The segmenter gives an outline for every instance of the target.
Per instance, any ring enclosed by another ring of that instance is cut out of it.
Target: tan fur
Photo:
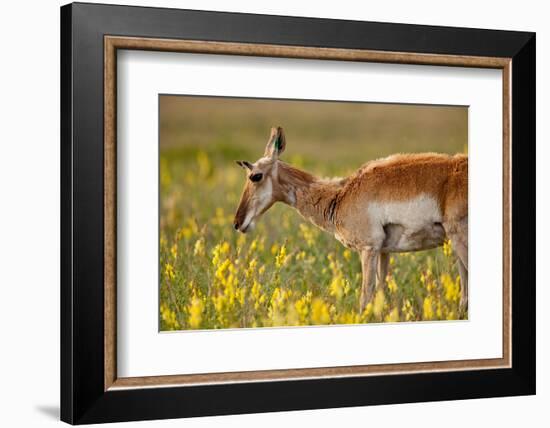
[[[276,202],[280,201],[296,208],[303,217],[332,234],[344,244],[360,253],[363,267],[363,282],[360,306],[362,311],[373,296],[375,280],[383,286],[388,266],[387,252],[414,251],[437,247],[448,237],[453,241],[459,259],[463,288],[463,308],[467,303],[467,262],[468,180],[468,157],[460,154],[453,156],[433,153],[417,154],[398,154],[365,163],[357,172],[344,179],[321,179],[287,164],[277,159],[287,145],[282,128],[273,128],[263,157],[253,164],[242,161],[238,163],[245,168],[249,177],[261,173],[263,178],[258,183],[247,180],[235,218],[235,228],[245,233],[258,217]]]

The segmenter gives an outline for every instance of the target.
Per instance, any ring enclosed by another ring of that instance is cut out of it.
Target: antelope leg
[[[381,252],[379,255],[377,276],[376,289],[385,288],[387,284],[386,279],[388,272],[389,259],[390,259],[389,253],[385,252]]]
[[[449,221],[443,224],[448,237],[451,240],[453,248],[457,256],[459,264],[459,271],[461,278],[461,295],[460,308],[463,313],[466,310],[468,305],[468,218],[467,216],[459,220],[453,221]]]
[[[362,285],[360,301],[360,312],[362,313],[373,297],[376,277],[376,268],[379,252],[371,247],[366,247],[361,251],[362,273]]]
[[[460,258],[458,261],[459,275],[460,273],[461,292],[460,309],[463,313],[467,310],[468,306],[468,271]]]

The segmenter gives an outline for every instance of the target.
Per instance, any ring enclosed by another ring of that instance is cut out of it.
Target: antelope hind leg
[[[466,311],[468,306],[468,217],[466,216],[458,221],[450,222],[443,224],[448,237],[451,241],[455,252],[457,256],[459,265],[459,271],[461,279],[461,292],[460,309],[463,314]]]
[[[460,277],[461,289],[460,311],[464,314],[468,308],[468,270],[460,259],[458,261],[458,265]]]
[[[362,272],[362,285],[360,301],[360,313],[363,313],[367,305],[373,299],[376,276],[376,269],[379,251],[369,247],[367,247],[361,251]]]
[[[378,268],[376,282],[376,288],[379,289],[380,287],[384,288],[388,285],[386,280],[388,273],[389,257],[390,259],[389,253],[385,252],[381,252],[379,255],[378,264]]]

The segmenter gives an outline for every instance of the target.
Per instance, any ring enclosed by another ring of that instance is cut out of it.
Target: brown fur
[[[349,177],[345,186],[341,193],[340,200],[342,204],[351,202],[355,199],[368,196],[370,201],[394,201],[405,200],[423,193],[434,195],[437,199],[444,217],[447,211],[451,211],[457,215],[466,215],[467,202],[468,160],[466,155],[459,154],[452,156],[441,154],[427,153],[425,154],[398,154],[364,164],[356,173]]]

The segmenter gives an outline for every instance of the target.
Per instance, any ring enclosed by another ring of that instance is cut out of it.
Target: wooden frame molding
[[[185,40],[105,36],[104,41],[104,331],[104,390],[135,388],[196,385],[318,378],[355,377],[385,374],[395,374],[505,368],[511,367],[512,356],[511,281],[512,271],[511,260],[512,218],[511,213],[512,177],[511,150],[512,62],[510,58],[428,54],[293,46]],[[240,372],[122,378],[117,378],[116,355],[116,223],[116,191],[117,187],[116,154],[116,107],[117,49],[125,49],[195,53],[333,60],[472,67],[501,69],[503,74],[503,278],[503,358],[395,364],[255,371]]]

